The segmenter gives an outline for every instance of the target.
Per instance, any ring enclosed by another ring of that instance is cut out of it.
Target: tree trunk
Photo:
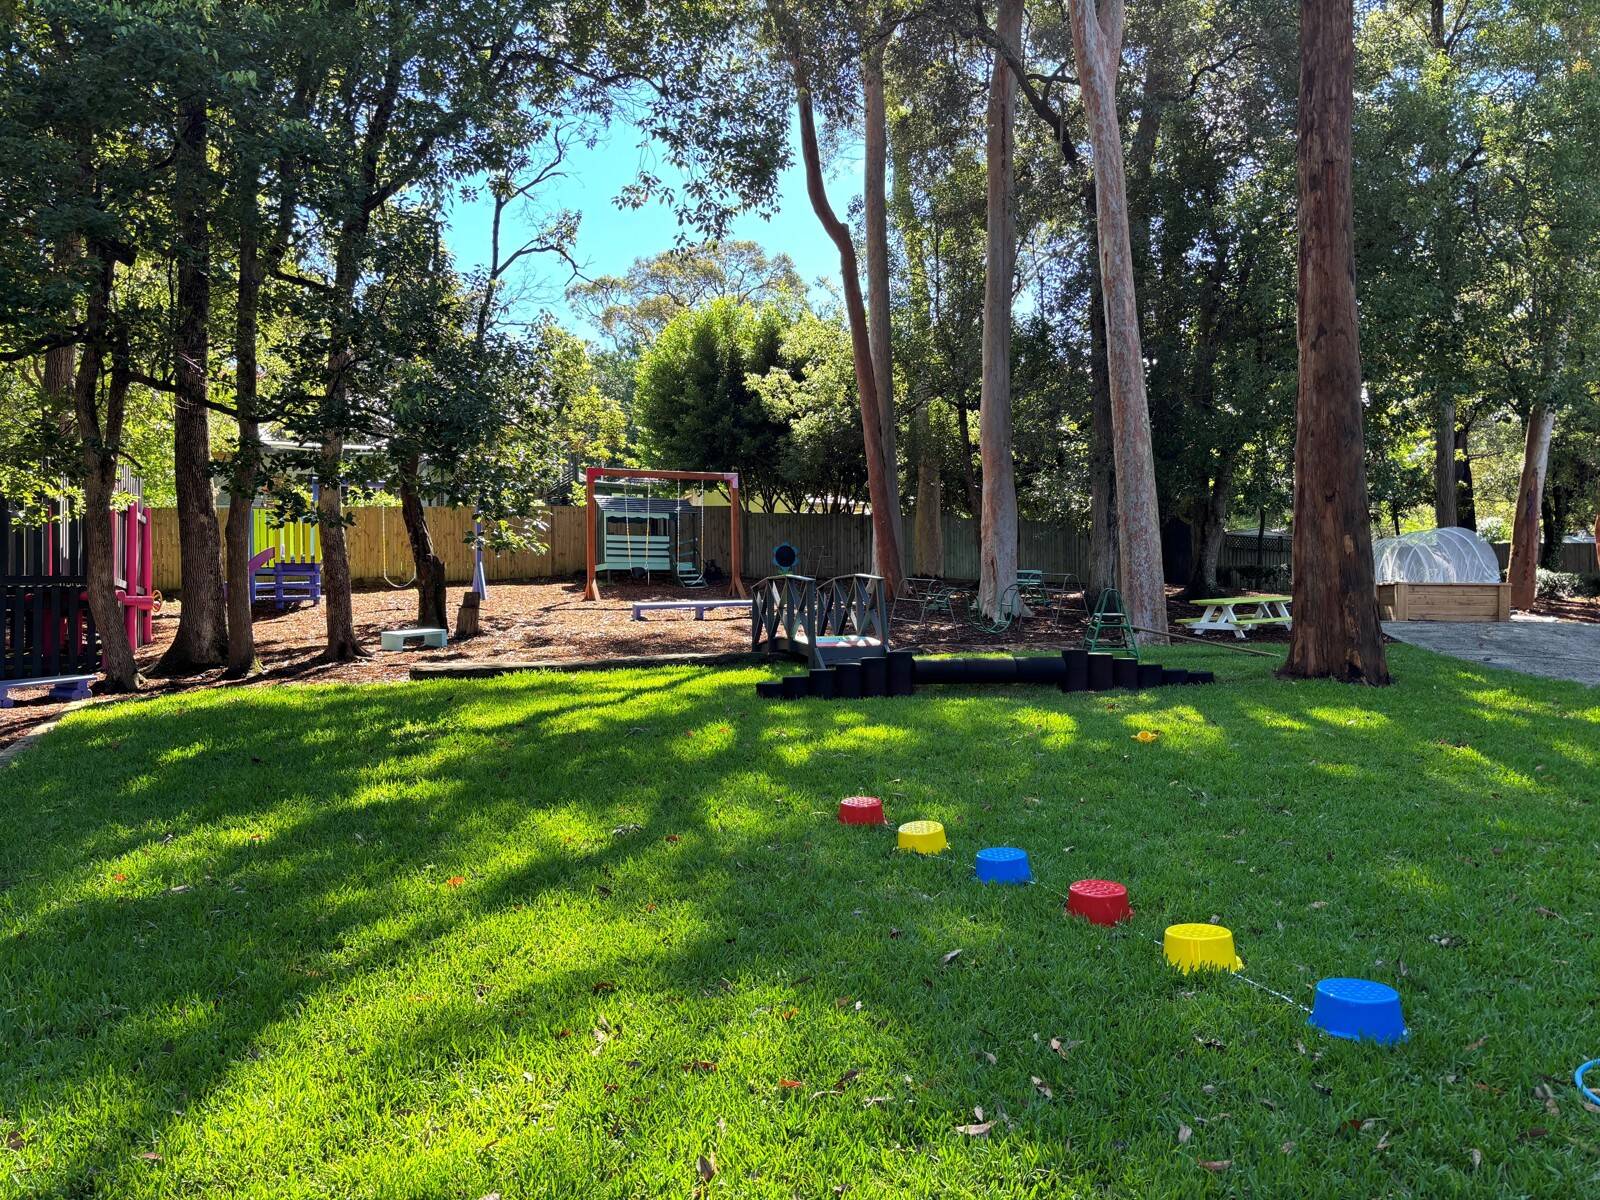
[[[191,95],[180,101],[174,163],[173,216],[177,237],[176,324],[174,340],[174,463],[179,532],[181,605],[175,638],[160,662],[161,671],[182,675],[227,661],[228,639],[223,593],[218,523],[212,484],[207,380],[210,307],[210,252],[208,162],[208,117],[205,96]]]
[[[401,509],[415,565],[418,610],[417,623],[419,627],[447,629],[445,568],[442,558],[435,552],[423,504],[415,483],[420,465],[419,459],[414,456],[401,466],[403,479],[400,487]]]
[[[249,560],[254,498],[258,482],[262,451],[257,416],[257,348],[259,301],[263,275],[259,254],[260,223],[257,209],[261,172],[254,160],[240,160],[238,190],[239,241],[234,349],[235,365],[235,402],[238,446],[229,476],[229,506],[225,525],[228,635],[227,678],[243,678],[256,672],[260,666],[254,643]]]
[[[1436,528],[1454,528],[1458,523],[1456,443],[1456,405],[1453,398],[1447,395],[1437,401],[1435,415],[1434,511]]]
[[[1384,685],[1390,681],[1379,621],[1366,484],[1352,225],[1351,130],[1354,47],[1351,0],[1301,0],[1301,67],[1298,118],[1298,317],[1299,383],[1295,461],[1293,553],[1293,622],[1289,653],[1281,674]]]
[[[1119,570],[1115,443],[1108,368],[1104,300],[1099,261],[1097,204],[1092,177],[1085,186],[1083,197],[1089,234],[1089,312],[1091,351],[1090,374],[1091,417],[1087,464],[1090,476],[1090,549],[1085,601],[1090,602],[1106,589],[1117,587]]]
[[[1541,517],[1542,539],[1539,565],[1548,570],[1560,570],[1561,548],[1566,506],[1563,502],[1558,489],[1547,487],[1541,505]]]
[[[1236,448],[1230,447],[1221,451],[1210,488],[1196,515],[1196,547],[1186,593],[1191,597],[1215,596],[1219,592],[1218,569],[1226,538],[1226,524],[1229,502],[1232,496],[1237,454]]]
[[[982,510],[982,497],[977,475],[973,466],[974,449],[971,438],[969,409],[965,403],[958,399],[954,406],[957,418],[958,432],[961,444],[963,475],[967,496],[969,511],[974,518],[980,517]]]
[[[864,217],[869,337],[880,416],[880,433],[886,481],[892,507],[891,516],[897,546],[904,544],[898,473],[897,435],[893,388],[890,288],[886,183],[888,136],[883,65],[885,46],[881,39],[869,48],[863,59],[864,130]]]
[[[811,95],[803,65],[797,57],[791,63],[796,84],[802,148],[808,194],[812,207],[840,256],[842,286],[851,337],[853,362],[862,420],[865,455],[871,504],[875,565],[891,597],[901,590],[903,571],[894,515],[897,510],[887,484],[881,429],[881,411],[877,394],[865,305],[862,296],[855,250],[848,228],[837,218],[827,197],[823,177]]]
[[[1133,624],[1141,629],[1142,642],[1165,645],[1167,624],[1156,485],[1133,273],[1122,144],[1116,102],[1116,85],[1121,56],[1124,11],[1121,1],[1073,0],[1072,17],[1074,51],[1094,159],[1099,259],[1102,281],[1116,469],[1120,567],[1124,604]]]
[[[932,402],[925,398],[919,407],[915,419],[915,447],[917,458],[917,485],[915,509],[915,573],[923,577],[942,578],[944,573],[944,549],[942,531],[942,477],[928,404]]]
[[[1010,373],[1013,280],[1015,268],[1014,155],[1015,80],[1003,54],[995,52],[992,66],[986,127],[987,147],[987,235],[983,318],[979,449],[982,467],[979,609],[992,620],[1002,615],[1002,600],[1017,580],[1018,524],[1014,475]],[[995,32],[1009,46],[1020,47],[1023,0],[1000,0]]]
[[[107,343],[113,340],[110,329],[110,304],[115,267],[108,248],[90,242],[90,254],[96,270],[85,309],[85,335],[72,391],[75,420],[82,451],[85,511],[82,523],[85,554],[86,586],[90,611],[100,642],[102,671],[108,691],[138,690],[143,684],[128,637],[121,606],[116,597],[114,540],[110,515],[115,488],[129,375],[127,338],[123,332],[114,339],[112,376],[106,394],[103,418],[97,407]]]
[[[1542,404],[1536,404],[1527,421],[1524,454],[1512,526],[1507,581],[1511,586],[1511,606],[1529,610],[1535,602],[1540,538],[1540,516],[1551,441],[1555,422],[1555,410]]]
[[[1459,426],[1455,433],[1456,486],[1457,506],[1456,517],[1458,527],[1476,531],[1475,490],[1469,450],[1469,429],[1465,426]]]

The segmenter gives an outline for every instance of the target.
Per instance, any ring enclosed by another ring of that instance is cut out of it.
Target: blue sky
[[[674,247],[680,231],[671,210],[656,202],[635,210],[618,208],[613,199],[636,177],[642,165],[672,183],[679,178],[649,146],[641,150],[638,130],[622,124],[607,131],[595,148],[577,147],[568,154],[564,177],[548,183],[537,205],[546,210],[569,208],[582,214],[575,255],[586,276],[623,273],[635,258],[646,257]],[[816,218],[806,196],[803,170],[797,161],[781,175],[779,212],[769,221],[749,213],[736,219],[729,236],[757,241],[770,252],[788,253],[808,284],[820,276],[837,279],[838,256]],[[555,313],[564,325],[592,338],[597,334],[568,309],[562,294],[571,270],[558,256],[525,257],[513,271],[521,270],[508,289],[524,297],[516,316],[525,320],[544,307]],[[470,203],[458,199],[452,208],[447,237],[459,269],[465,272],[487,264],[492,207],[486,200]],[[836,211],[843,215],[859,191],[860,154],[845,153],[835,163],[828,190]],[[518,219],[508,212],[502,228],[502,248],[518,245]]]

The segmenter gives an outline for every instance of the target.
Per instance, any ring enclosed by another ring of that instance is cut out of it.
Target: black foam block
[[[1114,664],[1116,660],[1111,655],[1103,653],[1088,653],[1086,656],[1088,688],[1093,691],[1108,690],[1114,686],[1115,679]]]
[[[1185,669],[1162,668],[1160,683],[1164,686],[1186,684],[1190,673]]]
[[[1208,671],[1191,671],[1188,675],[1187,684],[1208,684],[1216,682],[1214,672]]]
[[[1113,663],[1113,683],[1118,688],[1137,688],[1139,684],[1138,675],[1139,664],[1134,660],[1126,658],[1114,658]]]
[[[807,695],[809,691],[809,678],[807,674],[793,674],[784,677],[781,682],[783,699],[794,699],[801,698]]]
[[[773,699],[781,697],[783,693],[782,680],[761,681],[756,684],[756,693],[759,698]]]
[[[866,697],[880,697],[886,695],[887,681],[887,663],[884,657],[871,657],[861,660],[861,696]]]
[[[862,676],[860,664],[840,662],[833,669],[835,677],[835,697],[843,699],[859,699],[862,694]]]
[[[820,699],[832,699],[835,695],[835,686],[836,678],[834,669],[814,669],[809,673],[810,685],[809,694],[813,697]]]
[[[907,696],[914,693],[913,677],[915,656],[910,650],[890,651],[887,657],[887,694],[891,696]]]
[[[1137,674],[1138,687],[1143,688],[1151,688],[1160,686],[1162,679],[1162,667],[1158,664],[1141,663],[1138,667]]]
[[[1064,678],[1065,666],[1061,658],[1050,656],[1019,656],[1014,659],[1017,682],[1031,684],[1057,684]]]
[[[1061,681],[1061,690],[1071,692],[1087,690],[1088,684],[1088,652],[1082,649],[1071,649],[1062,651],[1062,658],[1064,675]]]

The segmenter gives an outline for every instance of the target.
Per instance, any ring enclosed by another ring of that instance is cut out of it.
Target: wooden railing
[[[881,577],[868,574],[849,574],[830,579],[817,590],[818,632],[824,636],[856,636],[875,639],[887,646],[889,622],[886,585]]]
[[[817,585],[813,578],[797,575],[777,575],[761,579],[751,590],[752,650],[765,650],[769,653],[802,653],[817,666],[821,660],[816,658],[817,608]]]

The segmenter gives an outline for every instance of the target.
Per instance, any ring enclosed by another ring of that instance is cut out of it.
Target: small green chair
[[[1139,662],[1140,656],[1138,643],[1118,590],[1109,587],[1102,592],[1091,617],[1086,638],[1086,648],[1092,652],[1109,652],[1115,655],[1128,656]]]

